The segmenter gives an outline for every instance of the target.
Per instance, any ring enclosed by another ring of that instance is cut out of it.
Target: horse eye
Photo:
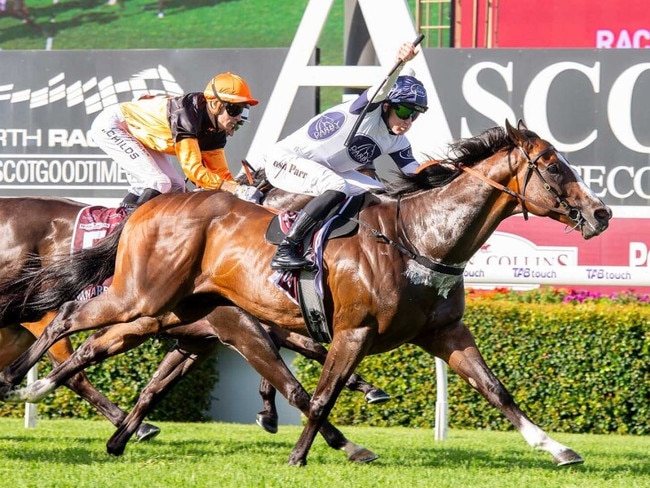
[[[560,173],[560,168],[558,164],[556,163],[551,163],[553,164],[549,164],[546,169],[548,173],[556,175]]]

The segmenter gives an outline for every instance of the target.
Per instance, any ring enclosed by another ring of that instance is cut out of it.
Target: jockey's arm
[[[222,189],[233,192],[237,186],[231,173],[228,168],[224,148],[201,152],[197,139],[189,138],[185,138],[175,144],[175,150],[181,167],[185,175],[198,187],[209,189]]]

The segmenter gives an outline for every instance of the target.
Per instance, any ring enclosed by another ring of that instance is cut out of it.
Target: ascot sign
[[[445,156],[447,144],[460,137],[470,137],[489,127],[504,125],[506,119],[513,123],[522,118],[530,128],[549,141],[560,151],[568,153],[568,159],[594,191],[610,205],[638,206],[640,213],[650,217],[650,175],[647,160],[650,153],[650,137],[644,127],[650,127],[650,111],[641,109],[650,97],[650,68],[646,50],[614,51],[610,50],[426,49],[406,65],[423,83],[428,93],[429,110],[420,117],[408,133],[417,159]],[[310,1],[270,97],[247,156],[252,161],[280,138],[286,117],[299,86],[340,86],[365,88],[381,81],[394,64],[396,50],[403,41],[414,39],[416,35],[406,2],[391,1],[391,15],[387,17],[380,1],[358,0],[378,60],[379,66],[313,66],[311,59],[333,0]]]

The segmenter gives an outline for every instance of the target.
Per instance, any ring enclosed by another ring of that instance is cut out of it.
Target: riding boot
[[[138,198],[136,202],[136,206],[139,206],[148,201],[161,194],[162,193],[154,189],[149,188],[145,188],[141,195]]]
[[[126,196],[125,196],[120,204],[120,206],[126,207],[128,206],[135,205],[139,197],[133,193],[128,191]]]
[[[271,262],[271,268],[277,270],[309,269],[313,267],[314,263],[299,253],[298,248],[307,235],[316,225],[318,221],[326,217],[329,212],[345,198],[345,193],[332,190],[328,190],[321,195],[318,196],[308,203],[299,213],[294,223],[285,237],[278,246],[275,254]]]

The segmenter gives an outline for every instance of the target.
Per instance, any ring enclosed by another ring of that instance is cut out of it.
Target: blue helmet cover
[[[419,107],[426,108],[428,100],[426,90],[421,82],[417,79],[415,77],[406,75],[407,76],[399,76],[388,94],[386,101],[393,103],[408,103]]]

